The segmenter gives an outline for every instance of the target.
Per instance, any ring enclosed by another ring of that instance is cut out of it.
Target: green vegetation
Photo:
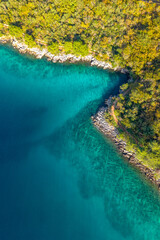
[[[79,41],[74,41],[73,44],[73,53],[76,55],[82,55],[83,56],[88,55],[89,51],[88,53],[88,49],[87,45],[86,45]]]
[[[62,53],[72,53],[76,55],[83,55],[92,54],[95,58],[109,62],[116,66],[120,66],[128,69],[133,77],[133,79],[140,79],[135,83],[131,83],[122,87],[122,91],[130,87],[130,91],[124,96],[121,94],[117,104],[116,114],[121,123],[126,127],[129,132],[138,138],[143,149],[141,152],[145,160],[149,162],[154,159],[154,167],[160,168],[160,96],[160,42],[160,6],[152,2],[148,2],[135,0],[42,0],[25,0],[21,1],[17,0],[0,0],[0,36],[14,36],[19,40],[26,43],[31,47],[36,46],[48,48],[49,51],[55,54]]]
[[[53,42],[49,45],[48,46],[48,50],[53,54],[58,54],[59,52],[59,44],[57,42]]]
[[[137,139],[139,143],[138,146],[132,141],[132,145],[134,144],[134,148],[139,156],[138,158],[150,166],[154,168],[160,168],[160,88],[159,81],[156,82],[152,79],[142,80],[131,85],[129,93],[124,96],[123,94],[120,94],[120,98],[118,99],[117,106],[115,113],[122,125],[126,127],[128,132]],[[130,140],[127,142],[131,142]]]
[[[136,158],[142,162],[148,167],[157,170],[159,169],[159,156],[153,152],[148,150],[148,145],[141,144],[142,140],[137,137],[137,136],[132,133],[134,132],[130,132],[135,139],[140,143],[138,145],[133,138],[132,138],[118,126],[117,125],[114,120],[110,113],[108,111],[105,116],[106,121],[108,122],[117,128],[119,132],[118,138],[126,142],[127,143],[126,148],[128,151],[136,153]],[[155,177],[160,177],[159,172],[158,175],[155,171]],[[115,111],[117,116],[118,111]],[[158,142],[157,143],[158,145]]]
[[[34,40],[33,36],[29,35],[30,34],[25,34],[24,37],[25,43],[30,47],[36,47],[36,44]]]

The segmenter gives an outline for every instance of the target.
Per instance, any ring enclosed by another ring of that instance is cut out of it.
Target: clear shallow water
[[[116,93],[120,82],[125,81],[125,76],[111,73],[89,67],[69,65],[69,66],[50,64],[43,60],[34,60],[26,58],[5,47],[0,47],[0,240],[126,240],[160,240],[160,202],[157,192],[134,170],[118,155],[113,145],[96,131],[90,122],[90,116],[95,113],[98,107],[108,95]]]

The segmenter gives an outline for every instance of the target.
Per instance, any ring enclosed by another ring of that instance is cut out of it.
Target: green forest
[[[140,144],[136,147],[141,154],[141,156],[150,166],[160,170],[160,69],[160,5],[152,2],[133,0],[25,0],[21,1],[17,0],[0,0],[0,36],[13,36],[20,41],[26,43],[30,47],[48,48],[49,51],[54,54],[65,53],[71,53],[84,56],[91,54],[98,60],[102,60],[111,63],[114,67],[119,66],[128,69],[133,79],[133,81],[121,87],[122,92],[117,100],[117,104],[115,113],[122,125],[137,139]],[[122,93],[128,89],[128,94],[124,95]]]

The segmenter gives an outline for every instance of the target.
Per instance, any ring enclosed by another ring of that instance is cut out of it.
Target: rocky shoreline
[[[49,61],[53,62],[54,63],[86,63],[92,66],[95,66],[104,69],[109,69],[113,71],[117,71],[126,74],[124,73],[128,73],[128,70],[123,68],[117,67],[114,68],[111,63],[102,61],[99,61],[92,56],[93,55],[88,55],[84,57],[80,56],[76,56],[72,54],[63,54],[55,55],[51,53],[46,49],[45,48],[41,50],[38,48],[30,48],[24,43],[22,43],[18,41],[14,38],[10,37],[2,37],[4,36],[0,37],[0,43],[3,44],[10,44],[22,54],[26,54],[26,53],[31,55],[38,59],[45,58]]]
[[[38,48],[30,48],[24,43],[22,43],[18,41],[13,37],[7,37],[3,36],[1,37],[0,38],[0,44],[10,44],[22,54],[29,54],[33,56],[38,59],[45,58],[49,61],[53,62],[54,63],[58,62],[59,63],[84,63],[104,69],[108,69],[114,71],[120,72],[125,74],[129,74],[128,70],[120,67],[116,67],[114,68],[109,62],[99,61],[96,59],[91,55],[86,56],[84,57],[80,56],[76,56],[72,54],[62,54],[56,55],[52,54],[46,49],[45,48],[41,50]],[[123,141],[118,139],[118,134],[119,134],[117,129],[108,123],[106,121],[104,115],[106,111],[108,111],[107,107],[101,107],[95,116],[92,116],[92,121],[95,127],[103,134],[112,140],[112,141],[116,146],[118,150],[122,155],[123,157],[129,161],[129,163],[138,168],[140,172],[146,176],[152,183],[157,186],[160,191],[160,179],[156,180],[155,177],[155,172],[154,170],[149,168],[144,165],[135,157],[135,153],[127,151],[126,148],[127,143]]]
[[[91,117],[92,121],[94,125],[102,134],[108,138],[115,144],[117,149],[121,154],[129,163],[135,167],[150,181],[157,187],[160,192],[160,179],[158,180],[155,179],[155,172],[153,169],[149,168],[146,166],[136,158],[136,156],[134,152],[130,152],[127,150],[126,149],[127,143],[122,140],[119,139],[118,136],[119,133],[117,129],[106,121],[105,118],[105,114],[108,110],[108,108],[106,105],[105,107],[101,107],[95,115]]]

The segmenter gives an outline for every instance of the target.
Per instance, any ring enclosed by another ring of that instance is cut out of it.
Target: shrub
[[[13,25],[10,25],[9,28],[9,32],[11,36],[15,36],[17,38],[22,38],[22,35],[23,33],[21,28]]]
[[[73,49],[72,42],[66,42],[63,44],[64,50],[66,54],[73,53]]]
[[[24,40],[25,38],[25,43],[30,47],[36,47],[37,46],[35,41],[34,40],[33,36],[31,35],[25,34]]]
[[[76,41],[74,42],[73,43],[73,53],[76,55],[80,55],[84,56],[88,55],[89,51],[88,53],[88,49],[87,45],[84,44],[80,41]]]
[[[59,46],[58,42],[52,42],[48,47],[49,52],[51,52],[53,54],[58,54],[59,52]]]

